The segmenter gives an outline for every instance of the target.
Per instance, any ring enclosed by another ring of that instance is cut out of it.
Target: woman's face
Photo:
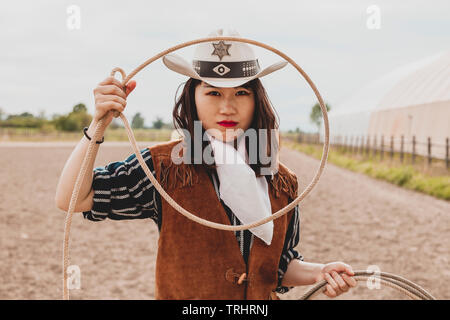
[[[232,141],[240,131],[236,131],[240,129],[244,131],[250,127],[253,117],[255,106],[253,90],[242,87],[226,88],[222,88],[214,87],[202,81],[195,89],[195,99],[198,116],[205,130],[217,129],[211,132],[217,138],[223,141]]]

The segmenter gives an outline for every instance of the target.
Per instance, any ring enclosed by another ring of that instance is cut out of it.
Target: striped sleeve
[[[125,161],[113,162],[103,167],[94,168],[92,187],[94,191],[93,208],[89,211],[83,212],[84,218],[94,221],[101,221],[107,218],[115,220],[152,218],[158,224],[158,201],[159,194],[156,190],[143,170],[137,159],[135,154],[131,154]],[[155,173],[149,148],[139,150],[145,162],[154,175]]]
[[[293,287],[286,287],[281,285],[284,275],[287,270],[289,263],[294,259],[304,260],[303,256],[297,251],[294,248],[298,245],[300,236],[300,224],[299,207],[298,205],[294,207],[294,211],[295,210],[288,227],[288,231],[287,231],[284,245],[282,255],[280,259],[279,267],[278,272],[278,286],[275,291],[282,294],[289,291]]]

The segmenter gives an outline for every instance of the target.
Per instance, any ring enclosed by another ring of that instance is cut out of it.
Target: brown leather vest
[[[274,220],[274,231],[272,243],[269,247],[261,240],[255,236],[250,252],[247,267],[240,251],[234,232],[214,229],[199,224],[188,219],[174,209],[161,196],[162,208],[162,224],[159,237],[156,265],[156,282],[155,295],[156,299],[269,299],[274,297],[273,291],[277,286],[277,271],[289,222],[292,216],[293,210],[280,218]],[[201,165],[174,164],[171,159],[171,150],[182,140],[177,140],[148,147],[151,153],[155,171],[155,176],[168,194],[181,206],[195,215],[213,222],[230,225],[229,219],[217,196],[213,185],[205,168]],[[269,183],[269,194],[273,213],[287,205],[297,194],[297,177],[279,162],[279,171]],[[244,273],[248,274],[245,280],[238,285],[238,278]]]

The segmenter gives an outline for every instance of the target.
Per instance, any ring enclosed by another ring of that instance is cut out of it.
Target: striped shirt
[[[93,221],[101,221],[107,218],[114,220],[135,219],[144,219],[149,218],[155,221],[160,232],[163,215],[160,195],[144,172],[136,158],[135,154],[131,154],[126,160],[110,163],[104,167],[98,167],[94,169],[92,187],[94,191],[93,206],[91,210],[83,212],[84,218]],[[287,231],[282,254],[280,259],[278,273],[278,286],[276,290],[279,294],[287,292],[290,288],[281,286],[281,282],[291,260],[298,259],[303,261],[303,257],[294,249],[299,244],[299,208],[297,204]],[[235,231],[235,235],[245,262],[247,263],[254,236],[249,230]],[[218,178],[214,173],[211,177],[218,198],[226,211],[232,225],[241,225],[241,223],[226,204],[220,198]],[[149,149],[145,148],[139,151],[151,172],[155,175],[152,158]]]

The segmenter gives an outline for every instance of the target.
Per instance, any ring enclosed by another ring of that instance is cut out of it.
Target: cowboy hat
[[[281,61],[273,64],[261,70],[259,63],[252,49],[247,43],[241,42],[221,40],[217,42],[205,42],[197,45],[194,54],[192,65],[179,55],[173,54],[168,54],[163,57],[163,63],[171,70],[189,77],[203,81],[215,87],[237,87],[256,78],[262,77],[282,68],[287,65],[287,61]],[[223,29],[219,29],[207,35],[210,37],[227,36],[234,37],[241,37],[237,31],[231,30],[224,35]]]

